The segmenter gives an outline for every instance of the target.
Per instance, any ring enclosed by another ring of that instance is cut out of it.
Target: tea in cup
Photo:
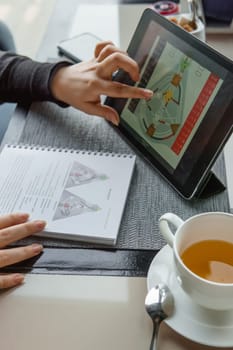
[[[191,298],[199,304],[210,309],[221,310],[225,310],[233,307],[233,215],[227,213],[217,212],[210,212],[194,216],[184,221],[176,215],[171,213],[164,214],[159,221],[160,230],[163,236],[173,251],[175,272],[182,288]],[[170,229],[169,224],[176,228],[175,234]]]

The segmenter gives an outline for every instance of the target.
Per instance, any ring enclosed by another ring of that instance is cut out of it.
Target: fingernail
[[[150,90],[146,89],[145,90],[144,88],[143,93],[145,97],[145,98],[149,99],[153,96],[154,92]]]
[[[32,244],[31,246],[34,253],[36,254],[40,253],[43,249],[43,246],[40,244],[34,243],[36,244]]]
[[[114,118],[110,121],[116,126],[120,125],[119,124],[119,122],[117,118]]]
[[[106,116],[106,119],[112,123],[113,124],[117,126],[119,123],[118,118],[114,115],[108,115],[110,116]]]
[[[19,220],[24,222],[24,221],[28,220],[29,216],[29,214],[27,213],[19,213],[18,216]]]
[[[46,222],[42,220],[39,220],[35,221],[36,226],[38,230],[43,230],[46,224]]]
[[[18,284],[18,283],[22,283],[24,279],[24,275],[20,274],[15,274],[13,278],[14,282]]]

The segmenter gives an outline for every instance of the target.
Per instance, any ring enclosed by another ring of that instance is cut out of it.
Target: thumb
[[[103,105],[99,104],[89,104],[87,108],[85,108],[85,111],[86,113],[102,117],[111,122],[115,125],[117,126],[119,124],[120,120],[119,116],[116,110],[108,106]]]
[[[111,107],[103,105],[98,106],[100,107],[101,115],[107,120],[111,122],[115,125],[117,126],[119,124],[120,120],[119,116],[116,110]]]

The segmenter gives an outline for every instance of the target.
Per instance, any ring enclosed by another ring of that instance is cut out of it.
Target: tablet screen
[[[129,48],[129,53],[140,65],[141,80],[135,85],[152,89],[155,95],[149,100],[128,99],[130,100],[110,99],[111,105],[119,111],[121,119],[120,129],[139,149],[143,154],[169,181],[181,194],[187,198],[192,197],[223,146],[231,131],[233,116],[233,64],[213,51],[204,44],[167,20],[156,14],[151,10],[146,10],[136,31]],[[129,77],[122,71],[116,79],[130,83]]]

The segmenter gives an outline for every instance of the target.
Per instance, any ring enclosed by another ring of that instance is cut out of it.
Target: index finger
[[[139,67],[136,61],[133,60],[133,59],[126,55],[119,52],[115,52],[107,57],[101,62],[99,64],[98,71],[101,77],[107,79],[111,79],[113,73],[120,69],[122,69],[128,73],[133,81],[138,81],[140,77],[139,71]]]

